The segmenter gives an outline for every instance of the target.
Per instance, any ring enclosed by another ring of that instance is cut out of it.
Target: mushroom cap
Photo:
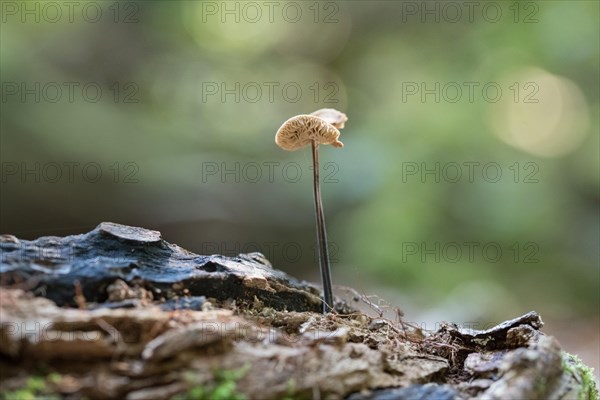
[[[340,133],[335,127],[319,117],[311,115],[297,115],[284,122],[277,132],[275,138],[276,144],[284,150],[293,151],[308,145],[314,140],[319,144],[330,144],[336,147],[343,147],[343,143],[338,140]]]
[[[340,129],[344,128],[345,122],[349,119],[344,113],[332,108],[324,108],[316,111],[310,114],[318,117],[323,119],[327,122],[335,127],[335,128]]]

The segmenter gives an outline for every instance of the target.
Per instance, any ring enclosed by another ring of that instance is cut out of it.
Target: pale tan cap
[[[343,143],[338,140],[340,133],[336,127],[319,117],[312,115],[299,115],[291,118],[284,122],[277,132],[275,139],[276,144],[284,150],[293,151],[308,145],[314,140],[319,144],[329,144],[339,148],[343,147]]]
[[[338,129],[343,129],[348,118],[344,113],[332,108],[323,108],[311,113],[310,115],[313,115],[321,118]]]

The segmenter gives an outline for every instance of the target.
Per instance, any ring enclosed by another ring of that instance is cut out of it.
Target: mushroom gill
[[[313,115],[297,115],[284,122],[277,132],[275,138],[276,144],[284,150],[293,151],[309,145],[314,141],[318,144],[329,144],[339,148],[343,147],[343,143],[338,140],[340,133],[335,127],[323,119]]]

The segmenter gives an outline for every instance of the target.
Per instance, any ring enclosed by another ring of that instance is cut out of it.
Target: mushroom
[[[345,123],[349,118],[343,113],[337,110],[329,108],[324,108],[316,111],[310,114],[318,117],[324,120],[335,127],[335,128],[340,129],[344,128]]]
[[[319,144],[330,144],[338,148],[343,147],[343,143],[338,140],[340,135],[338,128],[343,128],[347,118],[345,114],[333,109],[321,109],[309,115],[299,115],[291,118],[284,122],[277,132],[275,138],[276,144],[283,149],[289,151],[295,151],[308,145],[312,146],[314,189],[315,214],[316,218],[320,269],[323,288],[323,313],[325,314],[333,310],[334,303],[333,296],[327,242],[327,236],[320,190],[319,177],[319,171],[318,148]]]
[[[315,141],[319,144],[330,144],[336,147],[343,147],[343,143],[338,140],[340,133],[337,128],[332,125],[322,118],[312,115],[298,115],[289,119],[281,126],[277,132],[275,140],[277,145],[285,150],[292,151],[299,149],[308,145]]]

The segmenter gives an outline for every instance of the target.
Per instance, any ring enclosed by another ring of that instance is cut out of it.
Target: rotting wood
[[[27,378],[54,372],[59,378],[47,381],[47,390],[68,398],[115,399],[167,398],[188,392],[196,386],[212,387],[219,372],[249,368],[236,382],[236,390],[249,398],[275,399],[293,394],[293,398],[316,398],[382,399],[397,398],[441,399],[492,398],[562,399],[595,396],[592,385],[554,339],[541,332],[542,320],[534,311],[484,331],[464,330],[448,322],[435,332],[425,332],[400,321],[365,315],[338,301],[338,314],[321,315],[318,289],[272,268],[261,254],[233,257],[197,255],[161,240],[159,232],[105,223],[85,235],[24,241],[11,236],[1,236],[0,291],[0,392],[9,393],[26,385]],[[78,280],[84,301],[76,301]]]

